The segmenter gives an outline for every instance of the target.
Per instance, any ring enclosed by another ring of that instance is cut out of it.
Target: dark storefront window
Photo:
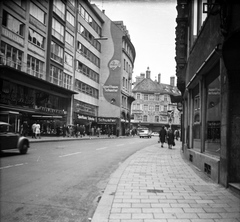
[[[221,102],[220,95],[220,78],[219,76],[212,81],[208,83],[207,84],[207,89],[206,96],[207,94],[206,105],[206,125],[205,134],[206,132],[205,139],[205,152],[207,152],[215,155],[219,155],[220,151],[220,140],[221,136],[220,132],[221,126],[221,105],[220,100]]]
[[[199,149],[200,152],[201,144],[201,140],[200,142],[201,134],[201,127],[200,110],[200,102],[199,87],[199,83],[193,90],[192,94],[193,106],[193,124],[192,128],[193,142],[193,148],[198,149]]]

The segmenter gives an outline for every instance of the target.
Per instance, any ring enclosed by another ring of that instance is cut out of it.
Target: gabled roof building
[[[170,126],[174,129],[180,128],[180,113],[177,108],[177,104],[171,102],[171,96],[179,96],[180,92],[176,86],[174,86],[175,77],[170,77],[170,84],[164,84],[160,82],[161,74],[158,74],[158,80],[153,81],[150,76],[151,72],[148,67],[146,74],[146,78],[144,73],[137,77],[135,85],[132,91],[134,94],[136,100],[132,104],[132,123],[133,127],[147,127],[153,131],[159,131],[162,126]]]

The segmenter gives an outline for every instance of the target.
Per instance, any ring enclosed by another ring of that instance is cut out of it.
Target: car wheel
[[[28,146],[27,142],[23,142],[20,148],[19,149],[20,153],[22,154],[26,154],[28,150]]]

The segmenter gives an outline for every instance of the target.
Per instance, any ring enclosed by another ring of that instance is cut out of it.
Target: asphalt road
[[[51,221],[60,222],[88,222],[88,218],[91,218],[95,210],[103,192],[111,175],[125,159],[138,150],[152,144],[157,143],[158,138],[156,137],[149,139],[141,139],[137,137],[130,137],[119,139],[107,139],[72,141],[50,142],[38,143],[32,144],[27,155],[19,155],[18,151],[6,152],[2,153],[0,161],[1,189],[1,222],[13,222],[17,221],[32,222],[36,221],[47,222]]]

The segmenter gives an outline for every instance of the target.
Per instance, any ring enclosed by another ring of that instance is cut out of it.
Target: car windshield
[[[12,126],[8,125],[0,125],[0,132],[3,132],[1,133],[6,132],[13,132],[13,130]]]

